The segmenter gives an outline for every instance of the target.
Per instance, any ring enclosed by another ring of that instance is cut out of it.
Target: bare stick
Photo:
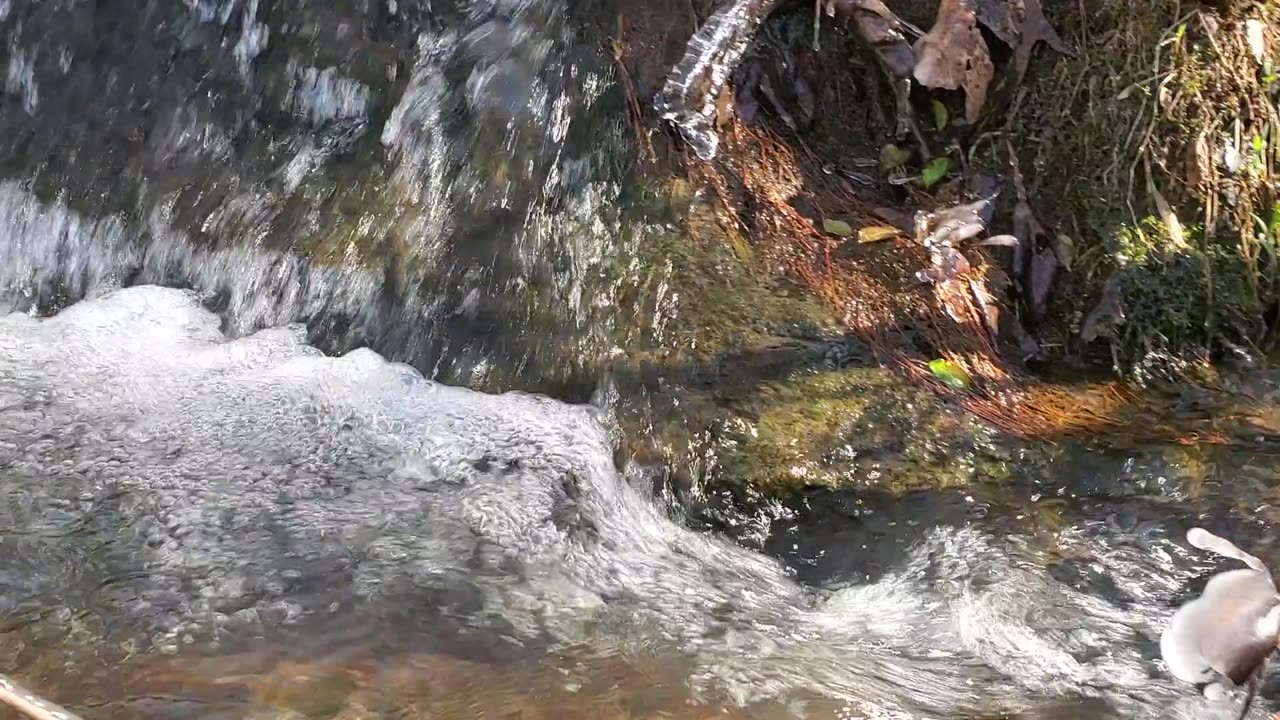
[[[1257,558],[1244,552],[1230,542],[1199,527],[1187,531],[1187,542],[1194,547],[1216,553],[1223,556],[1239,560],[1254,570],[1270,575],[1269,569]]]
[[[0,701],[14,708],[35,720],[82,720],[78,716],[60,707],[38,697],[7,676],[0,674]]]

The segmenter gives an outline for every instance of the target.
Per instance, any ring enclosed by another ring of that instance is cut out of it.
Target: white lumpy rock
[[[1269,576],[1251,568],[1222,572],[1210,580],[1201,596],[1179,609],[1161,639],[1162,654],[1172,674],[1182,680],[1194,683],[1208,682],[1220,676],[1227,676],[1236,684],[1245,679],[1240,673],[1252,669],[1265,655],[1275,649],[1277,629],[1274,620],[1275,611],[1280,605],[1280,599]]]
[[[1275,649],[1280,638],[1280,599],[1269,570],[1259,559],[1242,551],[1232,543],[1201,528],[1192,528],[1187,534],[1187,542],[1194,547],[1244,562],[1249,568],[1218,573],[1210,580],[1201,595],[1178,610],[1161,636],[1161,653],[1171,674],[1183,681],[1194,683],[1211,683],[1206,689],[1206,696],[1220,696],[1223,690],[1252,680]]]

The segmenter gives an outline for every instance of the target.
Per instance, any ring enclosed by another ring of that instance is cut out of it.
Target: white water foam
[[[476,623],[500,622],[513,633],[611,652],[630,647],[678,653],[695,663],[691,685],[708,696],[747,702],[815,692],[845,700],[851,715],[928,718],[1037,708],[1057,697],[1096,696],[1117,704],[1118,717],[1212,717],[1191,689],[1148,678],[1138,640],[1165,619],[1160,611],[1131,612],[1053,581],[1010,540],[996,541],[971,528],[928,532],[898,571],[875,583],[843,590],[821,604],[794,583],[775,562],[716,538],[675,525],[621,481],[612,463],[608,434],[593,410],[524,394],[490,395],[439,385],[365,350],[330,358],[304,345],[299,328],[279,328],[228,341],[190,292],[138,286],[74,305],[51,319],[0,316],[0,529],[5,527],[0,609],[47,603],[108,614],[108,624],[148,623],[168,638],[252,622],[303,622],[342,603],[371,603],[402,588],[447,588],[463,582],[480,596],[470,611]],[[1110,568],[1120,581],[1140,582],[1142,573],[1178,573],[1173,563],[1146,563],[1130,552]],[[290,590],[309,579],[328,584],[331,594],[317,599]]]

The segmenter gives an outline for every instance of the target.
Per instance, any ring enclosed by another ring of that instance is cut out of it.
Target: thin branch
[[[38,697],[7,676],[0,674],[0,703],[6,704],[35,720],[81,720],[78,716],[60,707]]]

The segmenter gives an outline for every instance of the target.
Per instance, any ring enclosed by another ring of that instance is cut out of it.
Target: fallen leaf
[[[930,253],[931,266],[917,272],[916,277],[918,281],[929,283],[942,283],[953,280],[966,273],[971,269],[971,265],[963,254],[951,247],[941,246]]]
[[[897,228],[889,226],[869,226],[858,229],[858,243],[873,243],[898,237],[902,234]]]
[[[894,144],[887,144],[881,148],[879,161],[881,171],[886,173],[902,166],[910,159],[910,152]]]
[[[1022,19],[1020,15],[1015,15],[1012,5],[1008,0],[968,0],[975,13],[976,19],[986,27],[1000,40],[1011,48],[1017,47],[1022,36]]]
[[[979,309],[986,328],[990,336],[994,339],[999,333],[999,306],[995,299],[982,284],[975,280],[969,279],[969,286],[975,303]]]
[[[870,208],[871,213],[875,216],[905,233],[910,231],[913,225],[911,216],[899,209],[895,208],[879,206]]]
[[[823,219],[823,228],[825,232],[842,237],[848,237],[854,235],[854,230],[849,223],[841,220],[829,218]]]
[[[1043,319],[1045,315],[1048,301],[1056,274],[1058,263],[1054,252],[1048,248],[1043,248],[1034,254],[1031,260],[1030,279],[1030,291],[1032,311],[1037,320]]]
[[[990,237],[974,244],[980,246],[1018,247],[1020,241],[1015,236],[1004,234]]]
[[[1250,19],[1245,22],[1245,35],[1251,52],[1255,59],[1260,65],[1264,63],[1266,52],[1266,43],[1264,33],[1265,27],[1263,23],[1256,19]]]
[[[1035,45],[1042,41],[1057,52],[1066,55],[1072,55],[1071,50],[1048,21],[1038,0],[1023,0],[1024,12],[1021,41],[1015,50],[1016,79],[1020,82],[1026,71]]]
[[[1015,50],[1015,82],[1020,83],[1028,67],[1035,45],[1042,41],[1059,53],[1071,54],[1070,49],[1045,17],[1039,0],[968,0],[973,8],[977,19],[1004,43]]]
[[[929,369],[937,379],[950,387],[963,390],[969,388],[971,384],[971,378],[965,370],[957,364],[945,359],[936,359],[928,363]]]
[[[915,231],[917,240],[923,244],[930,242],[956,242],[974,236],[984,228],[991,215],[993,204],[991,198],[985,198],[974,202],[950,207],[930,213],[918,212],[915,219]]]
[[[908,77],[915,63],[914,55],[903,31],[906,25],[879,0],[833,0],[826,5],[829,16],[838,12],[847,17],[852,17],[858,34],[869,45],[892,74],[898,77]]]
[[[949,113],[945,104],[936,99],[931,100],[931,106],[935,128],[939,131],[945,130],[949,123]]]
[[[1013,234],[1018,238],[1019,242],[1015,249],[1013,261],[1013,277],[1022,278],[1025,272],[1027,253],[1035,251],[1047,238],[1047,233],[1034,214],[1027,202],[1020,199],[1014,210],[1013,219]]]
[[[958,244],[977,236],[985,230],[985,224],[975,221],[960,225],[950,232],[948,240],[952,243]]]
[[[1147,180],[1147,188],[1156,207],[1158,213],[1165,225],[1171,241],[1176,248],[1183,249],[1188,248],[1185,238],[1185,234],[1176,213],[1163,195],[1155,186],[1149,161],[1144,158]]]
[[[967,0],[942,0],[933,27],[915,43],[913,49],[917,59],[913,75],[923,86],[953,90],[963,89],[966,96],[966,119],[971,123],[976,122],[985,102],[987,91],[994,74],[994,67],[985,41],[978,27],[974,11]]]
[[[1184,161],[1187,187],[1198,189],[1206,176],[1211,162],[1206,132],[1202,130],[1198,135],[1195,141],[1186,148],[1186,155]]]
[[[1054,252],[1063,268],[1070,270],[1075,258],[1075,248],[1074,241],[1070,236],[1063,234],[1058,234],[1055,240],[1054,247]]]
[[[944,178],[947,174],[950,168],[950,161],[948,157],[942,156],[936,158],[927,164],[923,169],[921,175],[921,179],[926,189],[931,187]]]
[[[1124,321],[1124,315],[1120,300],[1120,273],[1114,273],[1104,284],[1103,296],[1086,318],[1080,333],[1081,338],[1085,343],[1093,342],[1100,334],[1103,324],[1109,324],[1113,321]]]
[[[896,25],[902,22],[881,0],[829,0],[825,7],[827,15],[834,17],[837,12],[848,15],[860,10],[876,15],[883,19]]]

